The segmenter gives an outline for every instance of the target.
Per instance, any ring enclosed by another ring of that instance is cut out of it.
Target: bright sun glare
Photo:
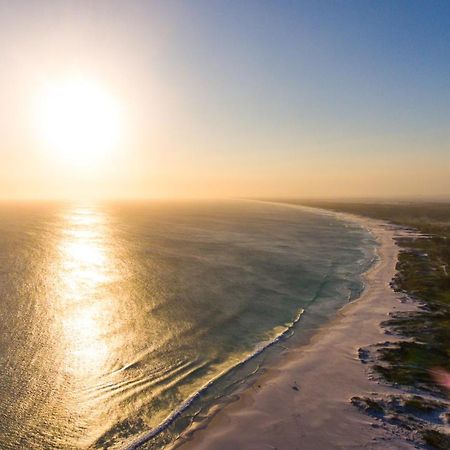
[[[119,105],[116,99],[111,95],[100,85],[90,80],[73,78],[59,81],[47,85],[43,90],[38,100],[37,114],[38,130],[44,144],[73,165],[88,167],[96,164],[105,159],[117,145],[122,132],[122,123]]]

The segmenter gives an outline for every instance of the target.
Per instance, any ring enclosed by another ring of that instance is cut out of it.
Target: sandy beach
[[[358,355],[358,349],[387,340],[386,334],[379,324],[392,312],[414,308],[411,304],[401,302],[402,295],[394,292],[389,284],[394,275],[399,250],[393,239],[403,232],[383,222],[345,214],[336,214],[343,219],[355,221],[370,231],[378,241],[378,260],[364,275],[365,289],[359,299],[347,305],[313,337],[310,343],[304,346],[288,350],[277,366],[268,368],[254,384],[239,394],[236,400],[220,408],[212,409],[207,420],[195,424],[176,441],[175,447],[185,450],[259,450],[268,449],[287,450],[304,449],[309,450],[370,448],[375,449],[399,449],[414,448],[411,443],[406,442],[374,423],[374,419],[362,413],[350,403],[351,396],[363,396],[372,392],[383,393],[393,392],[391,388],[369,379],[366,365],[362,364]]]

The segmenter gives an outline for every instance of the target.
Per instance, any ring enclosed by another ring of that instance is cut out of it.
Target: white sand
[[[411,445],[389,434],[385,429],[372,426],[373,420],[350,404],[350,397],[357,395],[366,395],[372,392],[386,393],[391,389],[368,379],[367,368],[358,358],[358,349],[388,339],[379,324],[387,318],[389,312],[413,308],[400,302],[401,295],[394,293],[389,284],[395,273],[398,249],[393,239],[399,231],[382,222],[350,215],[338,214],[343,219],[356,221],[372,232],[380,244],[378,251],[379,260],[364,276],[366,288],[358,300],[345,306],[337,315],[315,335],[309,344],[299,348],[289,350],[276,367],[270,367],[252,386],[240,393],[237,400],[220,409],[212,410],[208,421],[194,425],[178,439],[175,445],[183,450],[254,450],[275,449],[279,450],[354,449],[398,449],[415,448]],[[299,387],[298,391],[292,389],[295,384]]]

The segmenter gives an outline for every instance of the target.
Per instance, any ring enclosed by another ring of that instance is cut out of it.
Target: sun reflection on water
[[[102,393],[101,386],[105,384],[113,385],[118,382],[114,373],[114,368],[121,353],[125,347],[126,333],[117,331],[124,328],[121,311],[125,307],[115,289],[119,281],[120,269],[117,263],[116,246],[114,242],[108,216],[96,207],[76,207],[66,211],[62,218],[62,225],[57,249],[58,255],[53,271],[54,277],[55,297],[52,303],[54,335],[59,353],[54,359],[60,361],[62,382],[65,386],[66,395],[62,406],[78,430],[74,447],[90,447],[93,443],[116,419],[108,414],[109,400]]]
[[[73,210],[66,216],[65,227],[59,248],[60,256],[60,297],[62,333],[65,345],[65,364],[66,372],[76,377],[76,382],[83,382],[83,377],[100,372],[101,367],[105,365],[111,354],[109,346],[110,342],[108,335],[109,326],[115,314],[115,303],[107,286],[114,281],[116,273],[111,252],[108,245],[108,228],[105,218],[97,211],[90,208],[81,207]]]
[[[140,314],[142,307],[136,305],[137,289],[132,283],[133,277],[126,241],[114,226],[115,216],[96,206],[86,206],[67,209],[62,217],[57,248],[58,256],[52,265],[51,272],[53,276],[54,295],[49,306],[54,341],[56,350],[55,359],[59,365],[60,382],[66,395],[60,405],[68,419],[66,423],[72,423],[77,430],[74,439],[74,448],[89,448],[97,446],[97,440],[127,418],[129,414],[134,414],[147,397],[137,400],[134,394],[145,388],[150,388],[150,378],[141,365],[141,359],[148,355],[151,342],[149,331],[158,327],[149,327],[146,315]],[[152,370],[157,372],[158,365]]]

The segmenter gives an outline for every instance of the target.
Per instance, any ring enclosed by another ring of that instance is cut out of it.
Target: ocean
[[[234,201],[86,203],[5,203],[0,206],[0,449],[43,449],[132,448],[161,449],[197,416],[206,412],[208,405],[232,391],[243,379],[264,366],[266,355],[279,351],[278,346],[327,321],[339,308],[359,295],[363,287],[361,276],[374,260],[375,242],[366,230],[328,214],[277,204],[239,200]]]

